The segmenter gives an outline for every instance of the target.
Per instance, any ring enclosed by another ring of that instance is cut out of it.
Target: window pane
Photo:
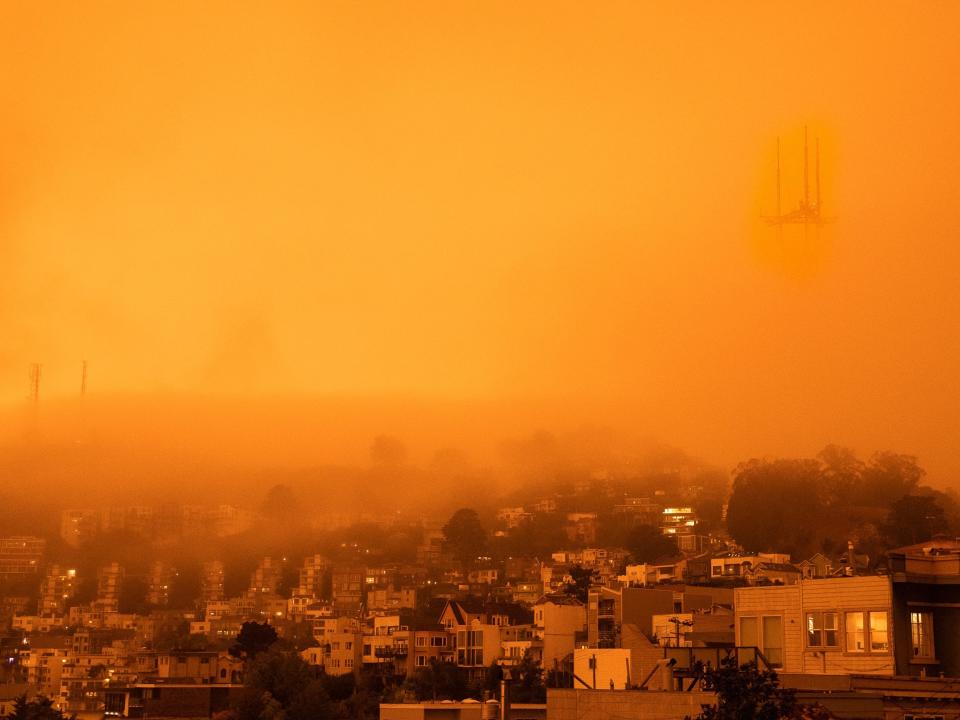
[[[740,619],[740,638],[739,645],[746,647],[752,647],[759,646],[759,639],[757,617],[744,617]]]
[[[911,625],[912,647],[913,656],[917,658],[931,659],[935,658],[933,638],[933,617],[931,612],[912,612],[910,615]]]
[[[812,647],[818,647],[823,645],[823,613],[817,612],[807,614],[807,631],[808,645]]]
[[[846,648],[847,652],[865,652],[864,613],[860,612],[849,612],[845,614]]]
[[[872,612],[869,614],[870,622],[870,648],[872,652],[885,652],[889,651],[887,613],[885,612]]]
[[[770,664],[776,666],[781,666],[783,663],[783,642],[782,619],[780,616],[765,616],[763,619],[763,652]]]

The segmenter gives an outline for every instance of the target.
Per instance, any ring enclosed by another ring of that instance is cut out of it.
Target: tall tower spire
[[[817,137],[815,143],[815,176],[816,198],[816,213],[819,218],[820,215],[821,203],[820,180],[820,162],[819,141],[819,137]]]
[[[30,392],[29,396],[34,406],[37,406],[39,402],[39,392],[42,366],[38,363],[33,363],[30,367],[29,374]]]
[[[781,208],[781,178],[780,155],[780,139],[778,135],[777,139],[776,178],[776,190],[777,198],[776,211],[777,217],[781,217],[782,213]]]

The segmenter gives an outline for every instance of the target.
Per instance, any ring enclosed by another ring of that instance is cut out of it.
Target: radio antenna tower
[[[35,407],[39,404],[39,392],[42,366],[38,363],[32,363],[29,371],[30,393],[30,399]]]
[[[763,217],[766,221],[779,229],[786,225],[802,225],[805,231],[811,226],[819,229],[822,225],[832,222],[835,218],[823,216],[822,212],[819,137],[815,138],[815,156],[814,179],[815,201],[810,201],[809,150],[808,131],[805,125],[804,130],[803,161],[803,185],[802,196],[795,209],[784,212],[782,208],[781,157],[781,139],[777,137],[776,154],[776,215]]]
[[[82,364],[82,369],[80,391],[81,398],[85,397],[87,389],[87,361],[83,359]]]

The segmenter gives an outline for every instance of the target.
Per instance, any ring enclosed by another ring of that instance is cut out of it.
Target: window
[[[446,647],[446,638],[441,636],[432,636],[431,639],[431,647]]]
[[[422,667],[426,665],[426,657],[423,655],[417,655],[416,658],[416,665],[420,667]]]
[[[935,658],[935,652],[933,638],[933,614],[929,612],[910,612],[912,647],[912,657],[918,660],[931,660]]]
[[[813,648],[839,648],[838,614],[834,612],[808,612],[806,618],[807,640],[807,646]]]
[[[345,641],[344,644],[344,649],[347,650],[352,650],[352,645],[353,645],[352,641]]]
[[[889,637],[887,613],[883,611],[875,612],[846,612],[845,617],[846,649],[847,653],[889,653]]]
[[[739,645],[746,647],[758,647],[760,642],[757,617],[742,617],[740,620],[740,634]]]
[[[353,667],[353,660],[352,658],[348,658],[344,660],[344,667],[351,668]]]
[[[783,649],[784,643],[783,639],[782,616],[763,616],[763,652],[770,664],[776,667],[782,666],[783,662]]]
[[[426,637],[424,636],[417,636],[416,639],[416,646],[419,647],[424,647],[426,644]]]
[[[739,637],[738,644],[743,647],[757,647],[763,654],[771,666],[782,666],[784,642],[783,635],[783,621],[780,615],[774,616],[750,617],[741,617],[739,621]]]

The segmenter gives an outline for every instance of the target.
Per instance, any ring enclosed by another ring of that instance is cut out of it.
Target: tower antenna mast
[[[32,363],[29,371],[30,393],[30,399],[35,406],[37,406],[39,402],[39,392],[42,366],[38,363]]]
[[[819,137],[817,137],[815,146],[816,158],[815,166],[816,198],[816,210],[818,219],[820,215],[821,202],[820,181],[820,160],[819,141]]]
[[[782,213],[781,208],[781,178],[780,155],[780,139],[778,135],[777,140],[777,152],[776,181],[777,203],[777,217],[781,217]]]

